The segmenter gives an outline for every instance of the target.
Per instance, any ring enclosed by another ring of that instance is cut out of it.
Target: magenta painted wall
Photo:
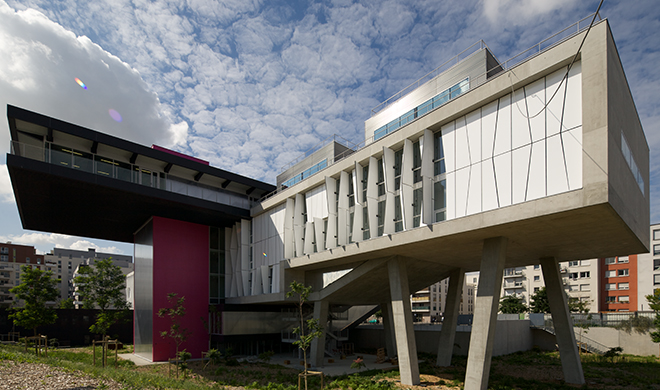
[[[181,322],[182,327],[193,332],[181,347],[191,353],[193,358],[200,358],[202,351],[208,350],[209,335],[201,318],[208,320],[209,290],[209,230],[207,226],[158,217],[153,218],[153,361],[163,361],[175,356],[175,345],[173,341],[162,337],[159,332],[167,330],[170,324],[168,318],[159,318],[157,314],[160,308],[169,307],[166,294],[174,292],[185,297],[186,315]]]

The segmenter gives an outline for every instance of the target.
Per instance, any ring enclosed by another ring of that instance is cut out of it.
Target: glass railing
[[[249,209],[253,204],[247,195],[242,195],[174,176],[163,172],[157,172],[135,165],[91,153],[81,151],[48,142],[40,146],[26,144],[11,140],[11,153],[17,155],[35,160],[86,172],[119,180],[129,182],[218,203],[245,209]]]

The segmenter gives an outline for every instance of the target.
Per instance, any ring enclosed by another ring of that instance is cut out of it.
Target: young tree
[[[45,271],[27,266],[22,266],[21,283],[10,290],[19,300],[23,300],[24,306],[18,309],[8,317],[13,319],[15,325],[27,328],[32,328],[35,337],[37,334],[37,327],[53,323],[57,320],[56,310],[46,307],[46,302],[53,301],[58,297],[59,293],[56,287],[56,282],[52,278],[52,271]]]
[[[94,333],[101,334],[104,340],[109,328],[125,316],[130,308],[130,303],[126,301],[125,292],[125,277],[121,271],[120,267],[113,264],[111,258],[100,260],[96,260],[93,266],[88,266],[80,267],[79,274],[74,281],[83,300],[83,307],[87,309],[98,308],[100,312],[97,316],[95,323],[90,326],[90,331]],[[115,308],[115,312],[110,310]]]
[[[167,296],[168,301],[171,306],[166,308],[160,308],[157,315],[161,318],[169,317],[170,323],[170,328],[166,331],[159,332],[162,338],[170,338],[174,341],[176,350],[175,355],[179,359],[179,349],[181,344],[185,342],[192,332],[181,326],[181,320],[186,314],[186,310],[184,305],[185,301],[185,297],[183,296],[177,299],[178,293],[168,293]]]
[[[304,369],[303,373],[305,388],[307,390],[307,377],[308,373],[307,364],[307,358],[306,351],[311,345],[312,341],[322,335],[323,329],[319,323],[319,320],[312,318],[307,320],[306,328],[305,326],[303,310],[304,305],[307,300],[312,288],[311,286],[305,286],[301,283],[294,281],[292,281],[290,285],[290,291],[287,292],[286,297],[289,298],[295,295],[298,295],[298,300],[297,305],[299,309],[300,326],[293,329],[293,333],[299,335],[299,340],[295,341],[293,344],[298,346],[302,351],[304,359]],[[305,331],[307,328],[307,334]]]
[[[536,313],[549,313],[550,311],[546,287],[542,287],[530,297],[530,306],[529,308],[531,312]]]
[[[58,308],[61,309],[75,309],[75,306],[72,298],[68,298],[64,300],[61,300],[58,304]]]
[[[655,325],[656,331],[650,333],[651,340],[655,343],[660,343],[660,289],[655,289],[653,295],[647,295],[646,298],[649,303],[651,308],[656,314],[653,324]],[[660,351],[659,354],[660,357]]]
[[[508,314],[516,314],[523,313],[527,312],[527,306],[522,302],[522,298],[518,298],[517,296],[513,295],[509,295],[501,299],[499,308],[501,313]]]

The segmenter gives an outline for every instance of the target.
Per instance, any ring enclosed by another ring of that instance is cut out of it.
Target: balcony
[[[523,283],[521,282],[515,282],[517,283],[506,284],[504,285],[504,289],[521,289],[525,290],[526,289]]]
[[[424,297],[413,297],[410,299],[414,302],[428,302],[430,301],[430,297],[426,296]]]
[[[513,271],[509,270],[504,272],[504,278],[508,278],[523,277],[525,276],[525,273],[521,270],[517,271]]]

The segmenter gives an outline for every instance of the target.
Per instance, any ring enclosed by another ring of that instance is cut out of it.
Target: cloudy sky
[[[281,167],[320,141],[336,133],[356,143],[363,141],[364,122],[376,105],[482,38],[501,61],[505,60],[595,11],[599,1],[544,0],[378,1],[353,2],[345,0],[317,2],[297,0],[286,1],[234,0],[94,0],[0,0],[0,105],[2,112],[11,104],[144,144],[159,144],[209,161],[217,167],[273,183]],[[651,149],[652,222],[660,222],[660,132],[660,8],[655,0],[631,1],[605,0],[601,13],[610,23]],[[10,147],[7,121],[0,118],[0,216],[0,240],[36,246],[41,253],[57,246],[132,254],[131,245],[22,230],[3,157]],[[109,114],[110,109],[122,115],[118,123]],[[83,90],[73,79],[81,79],[88,87]]]

